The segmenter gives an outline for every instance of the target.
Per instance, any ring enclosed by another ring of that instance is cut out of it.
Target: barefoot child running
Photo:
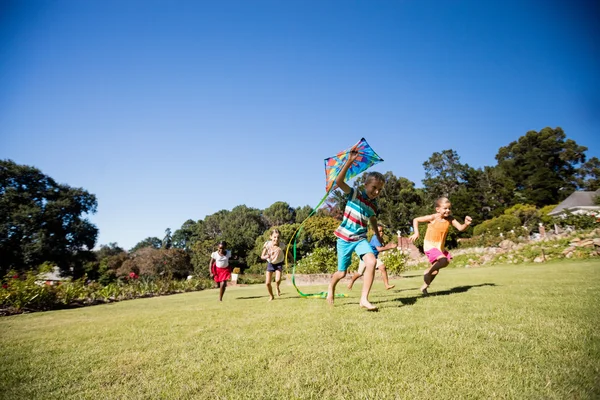
[[[275,272],[275,280],[277,297],[281,295],[280,288],[281,277],[285,255],[285,244],[279,240],[280,236],[280,231],[274,227],[271,233],[270,240],[264,243],[263,250],[260,258],[267,261],[266,279],[265,283],[269,293],[269,301],[273,301],[274,297],[272,287],[272,277]]]
[[[446,267],[452,257],[445,249],[445,242],[449,229],[450,224],[460,231],[464,230],[471,224],[472,220],[469,216],[465,216],[465,223],[461,224],[451,216],[451,203],[446,197],[440,197],[435,202],[435,214],[414,218],[413,223],[414,233],[408,238],[413,242],[419,238],[418,224],[428,222],[427,230],[424,238],[423,247],[425,253],[428,258],[431,265],[424,273],[424,284],[420,289],[424,296],[428,294],[427,289],[439,272],[440,269]]]
[[[218,242],[218,250],[212,253],[209,265],[211,273],[211,277],[213,277],[219,288],[219,301],[222,301],[227,285],[227,281],[231,278],[231,271],[229,267],[229,260],[231,257],[231,251],[227,250],[225,241]]]
[[[398,247],[398,245],[394,243],[390,243],[385,246],[377,239],[377,235],[373,235],[369,243],[377,260],[375,268],[380,271],[383,279],[386,290],[392,289],[396,286],[389,284],[388,276],[385,265],[378,257],[380,252],[392,249]],[[359,279],[364,274],[365,268],[365,264],[363,260],[361,260],[358,268],[358,272],[354,273],[350,282],[347,287],[351,290],[355,281]],[[378,228],[379,236],[383,238],[383,233],[384,229],[382,224],[378,224]]]
[[[373,250],[366,240],[368,223],[370,223],[380,243],[384,242],[377,229],[377,220],[376,215],[378,208],[376,200],[385,184],[385,178],[381,173],[372,172],[367,175],[364,188],[360,190],[351,188],[344,181],[347,171],[357,158],[359,153],[352,149],[347,160],[336,179],[336,184],[347,196],[347,201],[342,222],[334,233],[337,237],[338,271],[334,273],[329,284],[327,299],[332,306],[335,298],[335,289],[338,282],[346,276],[347,269],[351,262],[352,251],[356,253],[365,263],[364,283],[360,301],[360,307],[372,311],[376,311],[377,307],[371,304],[368,299],[369,293],[373,282],[376,260]]]

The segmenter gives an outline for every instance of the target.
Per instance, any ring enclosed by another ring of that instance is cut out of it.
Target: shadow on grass
[[[235,300],[239,300],[258,299],[262,298],[266,299],[270,296],[268,294],[266,295],[254,296],[236,297]],[[274,301],[282,300],[286,300],[291,299],[296,297],[292,296],[288,296],[287,297],[285,293],[282,293],[282,295],[278,297],[276,295]]]
[[[392,302],[398,302],[402,303],[402,306],[415,304],[418,300],[428,298],[439,296],[445,296],[453,294],[462,293],[466,292],[473,288],[490,286],[493,287],[498,286],[494,283],[484,283],[477,285],[470,285],[460,286],[445,290],[435,292],[431,292],[427,295],[420,294],[416,296],[409,297],[403,298],[398,298],[377,302],[377,304]]]

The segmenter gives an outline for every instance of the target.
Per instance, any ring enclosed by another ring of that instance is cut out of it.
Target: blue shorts
[[[351,263],[352,251],[356,252],[358,256],[362,259],[363,255],[367,253],[373,253],[373,249],[369,244],[366,239],[364,239],[354,242],[348,242],[339,238],[337,240],[338,268],[338,271],[346,271]]]
[[[267,265],[267,272],[269,272],[282,271],[284,263],[285,262],[276,263],[278,264],[273,264],[269,262]]]

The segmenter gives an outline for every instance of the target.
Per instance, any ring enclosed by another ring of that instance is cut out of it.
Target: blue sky
[[[420,186],[424,175],[422,164],[434,152],[452,148],[471,166],[495,165],[496,150],[532,130],[559,126],[580,145],[588,146],[587,157],[600,156],[600,34],[597,2],[521,1],[209,1],[5,1],[0,1],[0,158],[38,167],[59,182],[84,188],[98,197],[98,212],[89,218],[100,228],[98,244],[115,242],[128,249],[147,236],[163,237],[165,228],[178,229],[186,219],[197,219],[241,204],[262,209],[279,200],[294,206],[315,205],[325,191],[323,160],[365,137],[385,161],[373,169],[408,178]]]

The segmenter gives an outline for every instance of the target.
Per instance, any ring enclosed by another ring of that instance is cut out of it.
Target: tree
[[[99,249],[100,250],[95,251],[96,257],[98,261],[100,261],[105,258],[123,253],[125,253],[124,249],[118,246],[117,242],[112,242],[107,245],[101,245]]]
[[[302,207],[297,207],[295,210],[295,222],[298,223],[302,223],[311,213],[313,209],[310,205],[306,205]]]
[[[233,254],[237,255],[239,260],[243,262],[254,246],[256,238],[260,236],[265,231],[266,227],[262,218],[260,210],[243,205],[239,205],[232,209],[223,220],[221,225],[222,233],[221,239],[226,241]]]
[[[500,148],[496,157],[499,167],[507,178],[511,179],[515,186],[514,203],[527,203],[542,207],[546,205],[558,203],[569,195],[577,186],[577,166],[585,161],[585,152],[587,148],[579,145],[574,141],[566,138],[564,131],[558,127],[554,129],[547,127],[538,132],[530,131],[516,141],[511,142],[508,146]]]
[[[406,178],[402,177],[396,177],[390,170],[384,174],[386,181],[383,191],[378,199],[379,211],[378,222],[382,223],[394,232],[400,230],[403,234],[407,234],[412,224],[412,220],[423,212],[424,198],[424,194],[422,190],[415,188],[415,184]]]
[[[83,263],[95,259],[91,250],[95,245],[98,229],[83,216],[96,213],[97,201],[94,195],[81,188],[74,188],[64,184],[59,184],[36,168],[24,165],[19,165],[10,160],[0,160],[0,272],[4,275],[9,269],[24,270],[34,269],[44,262],[50,262],[59,266],[63,274],[78,276],[83,273]]]
[[[183,249],[187,251],[191,250],[191,246],[198,236],[198,224],[194,221],[190,219],[184,222],[180,229],[176,230],[173,235],[172,238],[173,247]]]
[[[423,163],[425,171],[425,178],[422,182],[426,192],[430,201],[440,197],[446,197],[450,198],[455,191],[465,182],[465,175],[468,165],[460,163],[460,158],[457,152],[451,149],[433,153],[429,160]]]
[[[170,228],[167,228],[165,231],[165,235],[160,246],[165,249],[170,249],[172,246],[172,236]]]
[[[162,247],[162,240],[156,237],[147,237],[147,238],[137,243],[134,247],[129,250],[129,253],[134,253],[140,249],[148,247],[158,249]]]
[[[595,191],[600,189],[600,160],[596,157],[592,157],[581,166],[577,172],[578,180],[578,186],[583,189],[589,191]]]
[[[293,223],[295,219],[294,209],[290,207],[288,203],[280,201],[274,203],[263,211],[263,216],[266,222],[267,227],[271,227],[286,224]]]

